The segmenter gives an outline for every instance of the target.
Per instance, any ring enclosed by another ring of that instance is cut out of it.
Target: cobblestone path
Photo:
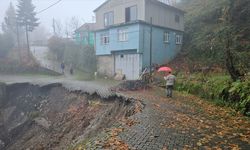
[[[166,98],[164,94],[164,90],[158,88],[148,91],[131,92],[121,93],[123,95],[141,100],[145,103],[145,109],[141,112],[127,119],[133,120],[133,124],[127,125],[123,123],[118,124],[113,128],[122,128],[123,130],[118,136],[119,140],[125,143],[130,149],[143,150],[160,150],[205,149],[213,149],[220,150],[229,149],[236,150],[241,149],[246,150],[250,150],[250,124],[249,119],[245,118],[229,109],[216,106],[215,105],[200,99],[194,96],[176,93],[173,99]],[[108,141],[110,133],[104,131],[96,138],[91,140],[86,147],[86,149],[125,149],[118,146],[104,147],[100,144]],[[113,145],[118,141],[114,141]]]

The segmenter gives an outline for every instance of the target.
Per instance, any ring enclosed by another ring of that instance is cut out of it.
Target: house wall
[[[114,56],[112,55],[105,55],[101,56],[97,56],[97,69],[98,73],[99,73],[103,75],[105,75],[109,77],[113,77],[114,75]]]
[[[75,35],[75,39],[77,43],[82,45],[83,46],[87,46],[89,43],[90,46],[94,46],[95,40],[95,36],[94,32],[90,32],[88,33],[86,30],[85,32],[83,31],[81,32],[77,32]],[[88,36],[89,33],[89,40],[89,41],[85,39],[82,39],[81,33],[83,35],[84,35]]]
[[[124,50],[138,50],[139,48],[139,40],[140,42],[139,33],[139,24],[135,24],[131,25],[127,25],[113,28],[101,31],[97,31],[96,34],[96,55],[108,55],[112,52]],[[122,42],[119,41],[118,36],[118,30],[120,29],[127,29],[128,33],[128,41]],[[109,44],[105,45],[104,46],[101,42],[101,35],[105,33],[109,33]]]
[[[173,31],[175,30],[161,28],[157,27],[153,27],[152,32],[152,64],[158,64],[160,65],[168,63],[170,61],[180,52],[182,45],[178,44],[177,45],[175,39],[176,41],[175,35],[178,34],[183,35],[183,32]],[[142,66],[143,68],[151,66],[150,65],[150,26],[148,25],[141,24],[140,27],[140,42],[139,53],[143,53],[143,61]],[[167,31],[170,33],[170,39],[169,43],[164,43],[164,32]]]
[[[150,23],[150,19],[152,16],[153,20],[153,24],[156,25],[177,30],[184,31],[184,13],[175,9],[171,8],[167,8],[164,4],[160,4],[156,2],[152,2],[152,0],[110,0],[107,2],[95,12],[96,14],[96,29],[103,29],[105,28],[104,23],[104,14],[108,12],[113,11],[114,13],[114,24],[120,24],[125,22],[125,8],[137,5],[137,20],[141,20]],[[180,22],[178,23],[175,22],[175,16],[176,14],[180,16]]]
[[[94,13],[96,13],[96,29],[101,29],[105,28],[104,25],[104,14],[108,12],[113,11],[114,13],[114,24],[120,24],[125,22],[125,8],[137,5],[137,19],[140,20],[144,20],[145,16],[145,4],[144,0],[111,0],[109,1]]]
[[[146,0],[145,3],[145,17],[143,20],[149,23],[152,16],[153,23],[154,25],[158,25],[159,26],[173,29],[177,30],[184,31],[184,13],[180,12],[181,11],[173,10],[174,9],[164,7],[162,4],[153,3],[149,0]],[[176,14],[180,16],[180,21],[179,23],[175,22],[175,16]]]

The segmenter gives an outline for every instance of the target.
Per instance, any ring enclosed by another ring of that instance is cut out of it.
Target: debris
[[[147,84],[145,81],[139,80],[135,80],[137,81],[126,81],[120,84],[116,89],[119,91],[129,91],[144,90],[149,88],[148,82]]]
[[[49,122],[50,121],[48,121],[44,118],[36,118],[34,119],[35,123],[44,128],[47,130],[49,130],[49,129],[51,125]]]

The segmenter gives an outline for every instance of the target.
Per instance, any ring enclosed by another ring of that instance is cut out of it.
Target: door
[[[119,54],[115,55],[115,73],[120,74],[124,74],[127,80],[137,80],[139,78],[140,70],[140,54]]]

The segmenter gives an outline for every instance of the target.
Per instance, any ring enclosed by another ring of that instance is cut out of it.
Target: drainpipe
[[[152,16],[150,19],[150,80],[152,77]]]

